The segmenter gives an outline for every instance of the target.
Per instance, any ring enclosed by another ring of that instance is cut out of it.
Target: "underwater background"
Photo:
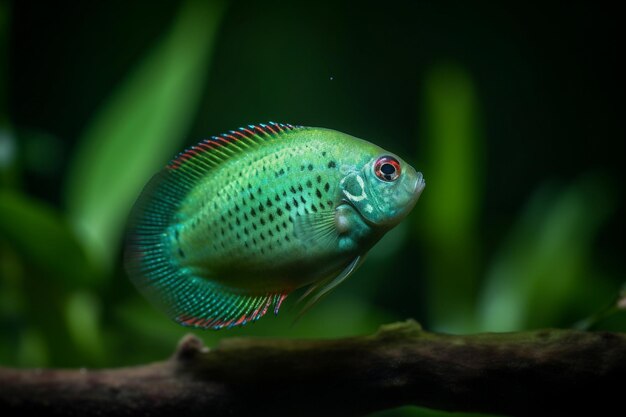
[[[179,151],[209,136],[252,123],[278,122],[331,128],[371,141],[403,157],[425,176],[427,187],[410,216],[375,247],[362,268],[293,326],[295,296],[289,297],[280,314],[243,327],[219,331],[193,331],[212,347],[222,338],[247,336],[266,337],[333,338],[374,332],[381,324],[413,317],[428,330],[455,333],[577,326],[589,316],[600,315],[593,328],[626,332],[626,312],[605,309],[626,289],[624,164],[624,74],[621,15],[604,5],[581,2],[542,5],[449,1],[392,2],[385,5],[323,0],[312,2],[199,1],[127,2],[116,0],[105,2],[0,2],[0,365],[18,367],[115,367],[159,360],[169,355],[186,330],[149,305],[130,283],[121,265],[124,224],[131,206],[147,179]],[[421,408],[407,407],[374,414],[379,417],[449,415]]]

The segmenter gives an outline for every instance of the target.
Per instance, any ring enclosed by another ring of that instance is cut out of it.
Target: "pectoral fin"
[[[334,209],[327,209],[313,213],[309,213],[296,216],[294,220],[294,232],[297,238],[310,247],[313,246],[326,248],[335,246],[339,235],[336,225]]]

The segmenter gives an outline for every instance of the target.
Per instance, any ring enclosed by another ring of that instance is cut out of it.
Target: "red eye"
[[[375,162],[374,167],[374,172],[379,179],[389,182],[394,181],[400,176],[401,172],[401,167],[399,162],[394,158],[390,156],[382,156]]]

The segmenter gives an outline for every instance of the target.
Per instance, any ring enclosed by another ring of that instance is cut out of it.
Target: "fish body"
[[[332,130],[271,123],[243,128],[203,141],[179,155],[148,183],[134,207],[131,216],[126,253],[126,266],[131,278],[138,288],[179,323],[199,328],[218,328],[239,325],[258,319],[271,308],[277,313],[284,298],[294,290],[309,285],[308,295],[318,291],[309,302],[308,307],[346,278],[360,265],[366,252],[412,209],[424,186],[422,176],[398,157],[369,142]]]

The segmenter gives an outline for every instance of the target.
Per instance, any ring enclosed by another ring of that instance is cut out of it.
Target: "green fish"
[[[306,310],[355,271],[374,244],[409,213],[418,199],[425,185],[422,175],[400,158],[366,141],[330,129],[296,126],[271,122],[238,129],[203,141],[181,153],[148,182],[134,206],[130,217],[125,254],[125,265],[131,279],[141,292],[180,324],[200,328],[218,328],[238,326],[259,319],[271,308],[277,313],[285,297],[298,288],[309,286],[303,297],[309,297]]]

